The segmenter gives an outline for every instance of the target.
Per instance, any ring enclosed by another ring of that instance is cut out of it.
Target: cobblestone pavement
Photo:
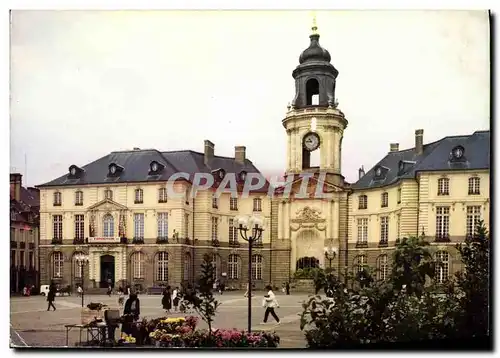
[[[11,320],[11,346],[18,346],[61,347],[66,345],[66,333],[64,325],[80,323],[81,298],[75,296],[69,297],[57,297],[55,303],[57,310],[48,312],[46,298],[41,296],[32,297],[14,297],[10,298]],[[281,338],[280,348],[298,348],[305,347],[304,336],[299,327],[300,321],[299,313],[302,311],[301,304],[308,296],[296,294],[288,296],[276,294],[281,306],[277,311],[282,323],[277,326],[271,316],[267,324],[262,324],[264,310],[261,306],[263,292],[257,292],[252,301],[252,330],[275,330]],[[242,293],[227,293],[221,296],[217,295],[217,299],[222,303],[218,310],[214,325],[215,328],[228,328],[247,329],[247,299],[242,297]],[[141,309],[141,317],[154,318],[165,315],[161,307],[161,295],[140,295]],[[118,309],[117,296],[85,296],[85,305],[91,302],[100,302]],[[74,346],[78,340],[79,333],[76,329],[69,332],[69,346]],[[199,328],[206,328],[206,324],[200,320]],[[175,312],[172,316],[179,316]]]

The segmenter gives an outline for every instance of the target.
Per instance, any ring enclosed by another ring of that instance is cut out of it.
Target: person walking
[[[166,313],[169,314],[172,307],[171,296],[171,290],[170,286],[167,286],[165,290],[163,291],[162,304],[164,310],[166,310]]]
[[[286,291],[286,295],[290,295],[290,283],[288,282],[287,281],[285,287]]]
[[[81,297],[83,292],[83,290],[81,286],[82,285],[78,285],[77,290],[78,296]]]
[[[120,286],[118,290],[118,304],[120,308],[123,308],[124,304],[124,291],[122,287]]]
[[[107,293],[109,297],[111,297],[112,289],[111,283],[110,285],[109,283]]]
[[[124,310],[123,315],[124,313],[124,319],[122,325],[122,332],[131,335],[137,331],[134,322],[138,320],[140,315],[140,302],[136,293],[131,293],[129,297],[125,303]]]
[[[50,307],[52,307],[55,312],[56,308],[53,303],[55,300],[56,292],[56,288],[53,284],[51,285],[50,286],[49,291],[47,295],[48,306],[47,311],[50,311]]]
[[[172,302],[174,307],[174,311],[177,312],[179,303],[180,295],[179,288],[177,287],[173,290],[172,295]]]
[[[269,285],[265,287],[268,292],[264,297],[263,302],[263,306],[266,310],[265,311],[263,322],[264,324],[267,323],[268,318],[270,313],[279,325],[280,324],[280,320],[275,311],[275,308],[279,308],[279,304],[273,291],[272,292],[272,287]]]
[[[244,294],[244,297],[248,297],[249,285],[247,282],[246,289],[246,290]],[[252,292],[252,297],[254,296]]]

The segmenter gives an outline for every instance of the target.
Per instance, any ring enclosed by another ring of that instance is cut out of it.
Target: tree
[[[212,290],[213,290],[213,285],[215,281],[215,268],[212,262],[211,255],[205,254],[201,265],[202,273],[197,281],[198,287],[194,294],[184,297],[188,304],[196,310],[203,320],[207,323],[209,331],[209,337],[211,337],[212,329],[212,325],[217,309],[221,304],[214,298]]]

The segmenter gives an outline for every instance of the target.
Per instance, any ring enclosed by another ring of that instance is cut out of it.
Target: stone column
[[[334,200],[333,205],[333,209],[334,213],[333,215],[335,218],[334,225],[334,229],[333,236],[334,240],[338,242],[340,247],[340,238],[339,234],[340,228],[340,215],[339,198],[338,198]]]
[[[283,204],[284,203],[280,202],[278,204],[278,239],[282,239],[283,237]]]
[[[287,168],[288,170],[291,169],[292,165],[291,166],[292,161],[292,157],[291,142],[291,130],[287,129],[286,131],[287,135]]]

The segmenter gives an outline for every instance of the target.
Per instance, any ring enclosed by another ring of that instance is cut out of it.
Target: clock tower
[[[338,108],[335,96],[336,80],[338,73],[337,69],[330,63],[331,57],[328,51],[320,46],[319,41],[320,36],[317,31],[317,27],[314,20],[309,47],[303,51],[299,58],[299,64],[292,73],[295,83],[296,93],[282,122],[287,134],[287,157],[286,170],[287,174],[312,173],[326,173],[328,182],[339,186],[343,186],[343,178],[341,174],[341,146],[344,130],[348,123],[344,115]],[[312,164],[311,155],[319,150],[319,163]]]

